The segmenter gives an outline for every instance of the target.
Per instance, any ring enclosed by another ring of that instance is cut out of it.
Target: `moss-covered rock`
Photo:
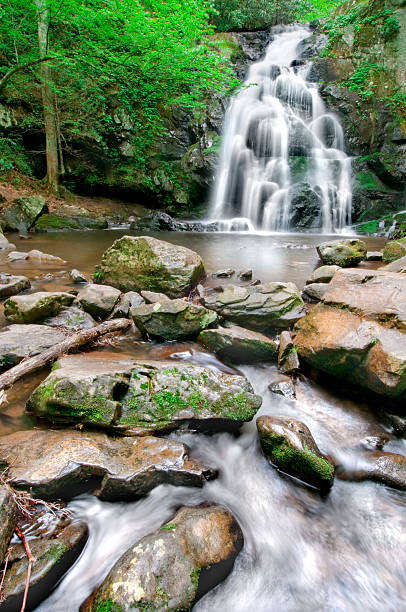
[[[39,292],[22,296],[16,296],[8,298],[4,304],[4,314],[7,319],[14,323],[33,323],[40,320],[57,315],[63,308],[72,304],[75,296],[68,293],[60,292]]]
[[[253,393],[252,387],[244,376],[232,375],[202,367],[176,361],[153,361],[135,362],[130,359],[121,359],[116,356],[108,358],[102,354],[91,354],[63,358],[57,362],[58,366],[32,394],[27,404],[28,411],[54,422],[77,423],[133,433],[169,431],[186,424],[201,430],[224,429],[236,429],[242,422],[251,420],[262,403],[261,398]]]
[[[32,227],[39,216],[47,210],[46,200],[41,196],[26,196],[14,200],[9,206],[4,209],[2,216],[2,221],[5,229],[16,230],[23,233]]]
[[[406,256],[406,237],[395,241],[391,241],[386,244],[383,250],[383,261],[389,263],[396,260],[402,258],[400,257]]]
[[[40,232],[65,231],[74,230],[97,229],[105,229],[109,226],[107,219],[101,215],[93,213],[85,209],[78,208],[66,205],[56,212],[42,215],[35,224],[35,231]]]
[[[269,416],[262,416],[257,419],[257,427],[262,449],[264,453],[279,469],[300,479],[322,490],[328,490],[334,484],[334,467],[322,454],[314,440],[308,427],[299,420]]]
[[[278,347],[277,342],[260,333],[253,331],[234,325],[228,325],[225,327],[219,327],[215,329],[204,330],[200,334],[198,339],[204,346],[221,357],[235,363],[259,362],[264,361],[272,361],[276,360]]]
[[[325,242],[317,246],[317,251],[324,265],[336,265],[342,267],[350,267],[356,265],[365,259],[367,252],[367,248],[364,241],[357,239],[345,239],[335,241]]]
[[[187,248],[175,245],[147,236],[138,237],[124,236],[114,242],[112,246],[103,254],[101,264],[97,266],[94,276],[94,282],[111,285],[123,291],[134,291],[147,290],[161,292],[172,298],[181,297],[189,293],[205,273],[203,262],[199,255]]]

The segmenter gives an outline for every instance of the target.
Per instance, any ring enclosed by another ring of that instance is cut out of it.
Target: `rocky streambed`
[[[321,246],[320,236],[275,236],[164,234],[143,237],[108,231],[62,237],[50,234],[32,239],[30,247],[54,257],[10,258],[10,249],[3,250],[4,328],[0,333],[0,359],[4,370],[103,320],[129,318],[131,329],[107,336],[71,355],[60,355],[49,369],[28,375],[6,391],[1,412],[0,459],[4,467],[1,504],[6,519],[1,531],[1,552],[7,565],[4,582],[4,610],[20,609],[28,563],[23,546],[15,535],[6,553],[17,520],[35,556],[27,610],[248,610],[338,610],[377,609],[400,610],[405,603],[403,524],[406,518],[406,460],[404,408],[406,384],[405,277],[394,261],[387,270],[378,253],[382,240],[335,239]]]

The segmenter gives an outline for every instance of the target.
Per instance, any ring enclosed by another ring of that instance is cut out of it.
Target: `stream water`
[[[199,489],[163,485],[156,488],[145,498],[133,503],[105,503],[89,495],[72,500],[70,506],[75,515],[88,523],[90,536],[81,556],[50,596],[37,608],[38,612],[77,612],[81,603],[104,577],[114,563],[132,544],[171,517],[179,506],[211,501],[224,505],[234,513],[244,533],[244,546],[229,577],[195,605],[194,612],[311,612],[398,611],[406,609],[406,494],[372,482],[354,483],[336,479],[330,494],[324,497],[293,479],[282,475],[272,468],[259,450],[255,425],[253,421],[245,425],[238,437],[230,435],[172,434],[189,445],[192,455],[219,470],[219,477]],[[308,425],[322,450],[347,467],[357,463],[356,449],[368,443],[367,438],[382,436],[388,439],[386,449],[406,455],[405,441],[392,436],[384,420],[359,398],[350,397],[338,386],[330,389],[323,376],[309,379],[303,376],[296,383],[296,400],[289,400],[271,392],[267,387],[278,375],[275,365],[240,366],[264,401],[260,414],[298,417]],[[160,234],[161,238],[189,246],[201,254],[209,271],[230,266],[236,269],[253,267],[254,277],[263,280],[292,280],[301,286],[317,264],[315,247],[321,236],[300,235],[198,234]],[[67,271],[74,267],[90,274],[102,251],[124,232],[106,231],[34,236],[28,246],[66,258],[67,266],[38,266],[24,262],[0,262],[4,271],[25,272],[33,281],[33,290],[72,288]],[[224,366],[193,343],[145,343],[127,336],[109,350],[130,352],[136,357],[160,358],[164,355],[207,363],[211,368]],[[23,412],[25,400],[44,374],[38,374],[17,387],[9,397],[10,403],[0,414],[0,434],[35,425]],[[382,239],[368,239],[368,248],[376,250],[382,246]],[[27,248],[28,242],[17,248]]]

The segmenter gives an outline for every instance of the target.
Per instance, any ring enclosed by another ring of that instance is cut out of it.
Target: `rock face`
[[[49,348],[55,344],[64,340],[66,336],[63,332],[44,325],[12,325],[5,328],[0,331],[0,367],[11,366],[16,364],[26,357],[35,355]]]
[[[33,323],[44,318],[57,315],[64,307],[70,306],[73,301],[75,296],[68,293],[60,292],[39,292],[22,296],[9,297],[4,304],[4,314],[7,319],[14,323]]]
[[[19,293],[31,287],[31,282],[24,276],[14,276],[3,272],[0,276],[0,298],[10,297]]]
[[[48,318],[43,321],[44,325],[62,328],[71,331],[76,331],[82,329],[89,329],[95,326],[96,322],[92,316],[77,306],[70,306],[70,307],[63,309],[60,313],[53,317]]]
[[[33,555],[36,560],[32,567],[29,591],[28,609],[33,610],[45,598],[60,579],[73,564],[79,556],[87,540],[87,529],[85,524],[71,519],[58,512],[54,514],[43,509],[37,509],[32,517],[19,522],[23,532],[29,534],[29,545]],[[18,542],[12,545],[6,574],[3,586],[5,600],[2,604],[2,612],[14,612],[21,609],[22,605],[28,566],[27,556],[22,543]]]
[[[322,454],[314,440],[308,427],[299,420],[267,416],[262,416],[257,419],[257,427],[262,449],[264,453],[279,469],[300,479],[317,488],[324,490],[331,488],[334,481],[334,467]]]
[[[251,420],[262,403],[261,398],[253,393],[252,387],[244,376],[232,375],[202,367],[175,361],[146,361],[139,363],[112,355],[93,354],[64,357],[57,362],[58,366],[33,393],[27,405],[30,412],[54,422],[76,422],[110,428],[131,433],[161,431],[170,431],[182,425],[188,425],[201,430],[237,428],[242,422]]]
[[[9,547],[9,543],[13,534],[17,519],[17,507],[10,490],[6,486],[0,485],[0,514],[1,518],[0,529],[0,564],[2,564],[8,548]]]
[[[84,310],[93,316],[104,318],[110,314],[119,299],[121,292],[116,288],[104,285],[88,284],[87,286],[80,290],[77,296],[77,301],[80,303]]]
[[[199,305],[191,303],[181,299],[170,300],[166,299],[165,301],[142,305],[134,308],[130,308],[130,314],[135,324],[144,335],[162,338],[169,340],[174,340],[198,335],[203,330],[211,325],[216,324],[219,320],[218,314]]]
[[[347,239],[323,243],[318,246],[317,249],[319,256],[323,263],[329,265],[336,265],[342,267],[350,267],[356,265],[365,259],[367,252],[366,244],[362,240],[356,239]]]
[[[16,230],[23,233],[30,229],[41,214],[46,211],[47,208],[45,200],[42,196],[29,196],[19,198],[12,202],[12,204],[3,211],[3,221],[5,229]]]
[[[262,330],[273,328],[288,327],[305,315],[305,308],[296,285],[292,283],[284,283],[273,282],[260,285],[244,287],[229,284],[222,293],[216,293],[204,297],[204,303],[208,308],[216,311],[226,319],[245,327]]]
[[[206,480],[214,477],[214,472],[203,465],[189,459],[187,446],[179,442],[150,436],[142,437],[125,437],[113,438],[101,433],[87,433],[70,430],[33,430],[14,433],[0,438],[0,453],[1,461],[8,464],[10,481],[13,487],[32,490],[33,494],[42,499],[68,499],[87,488],[91,488],[95,478],[101,481],[96,493],[102,499],[113,501],[135,499],[146,494],[157,485],[164,483],[186,486],[202,486]]]
[[[235,363],[240,363],[276,360],[278,346],[275,341],[262,334],[234,325],[201,331],[199,337],[199,341],[207,348],[221,357]]]
[[[101,263],[96,269],[94,278],[97,283],[106,283],[123,291],[134,291],[147,290],[161,292],[172,298],[183,297],[195,286],[205,273],[203,262],[199,255],[187,248],[171,244],[148,236],[138,237],[124,236],[114,242],[112,246],[103,254]]]
[[[113,610],[129,611],[134,610],[191,610],[197,595],[202,596],[199,580],[202,570],[210,568],[212,573],[219,572],[213,586],[222,580],[231,571],[235,558],[242,546],[242,533],[235,519],[229,511],[218,506],[196,508],[185,507],[180,509],[171,521],[153,533],[144,537],[118,560],[104,581],[81,608],[82,612],[95,612],[105,608],[106,604]],[[219,569],[226,564],[225,572]]]

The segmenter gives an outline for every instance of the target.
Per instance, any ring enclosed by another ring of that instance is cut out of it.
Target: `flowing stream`
[[[287,231],[300,222],[301,212],[295,207],[310,199],[317,210],[312,228],[328,232],[339,232],[351,224],[351,161],[344,151],[343,130],[334,115],[327,112],[316,84],[308,81],[312,64],[297,61],[299,43],[310,36],[310,32],[306,26],[287,26],[274,30],[274,35],[263,59],[251,66],[241,90],[232,101],[226,114],[220,163],[210,214],[211,219],[221,220],[225,230],[242,230]]]

